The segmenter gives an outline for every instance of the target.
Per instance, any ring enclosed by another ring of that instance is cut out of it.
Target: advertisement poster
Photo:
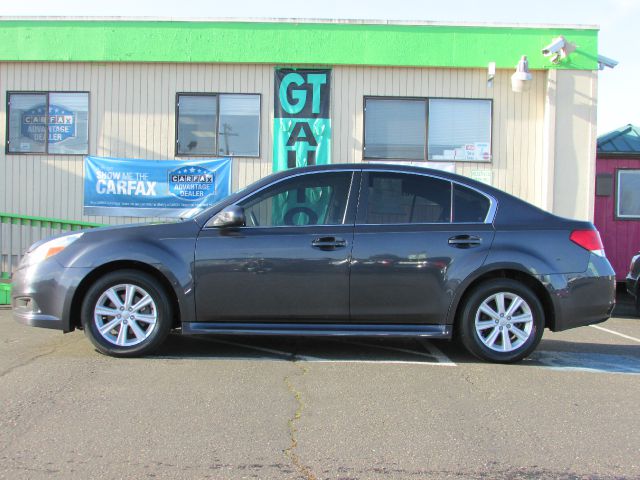
[[[193,209],[203,209],[214,204],[230,194],[231,186],[231,159],[225,158],[196,160],[192,161],[174,160],[149,160],[99,157],[87,156],[84,163],[84,215],[178,217]]]
[[[331,69],[297,69],[281,68],[275,70],[274,113],[274,141],[273,164],[274,172],[301,166],[326,164],[330,163],[331,137],[330,102]]]

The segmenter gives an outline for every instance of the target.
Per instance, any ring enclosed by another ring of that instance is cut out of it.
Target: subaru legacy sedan
[[[482,359],[497,362],[515,362],[529,355],[537,346],[545,328],[555,331],[606,321],[614,306],[615,274],[605,256],[598,232],[591,223],[559,218],[499,190],[458,175],[416,167],[378,164],[352,164],[307,167],[273,174],[196,215],[174,223],[106,227],[63,235],[32,245],[13,277],[12,305],[15,318],[24,324],[67,331],[82,329],[99,352],[119,357],[145,355],[157,349],[173,328],[189,335],[200,334],[331,336],[411,336],[444,339],[458,338],[469,352]]]

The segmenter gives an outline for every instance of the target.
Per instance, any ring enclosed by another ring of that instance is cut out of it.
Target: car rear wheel
[[[509,279],[495,279],[482,283],[473,289],[463,305],[459,319],[459,334],[463,344],[469,352],[481,359],[494,362],[507,363],[517,362],[534,351],[541,339],[545,323],[542,305],[533,291],[522,283]]]
[[[153,351],[164,341],[169,332],[172,322],[171,306],[163,288],[151,275],[135,270],[121,270],[107,274],[96,281],[89,289],[84,299],[81,312],[84,331],[99,352],[112,356],[127,357],[144,355]]]

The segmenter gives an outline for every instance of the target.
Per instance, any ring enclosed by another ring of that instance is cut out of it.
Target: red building
[[[640,128],[629,124],[599,137],[597,141],[596,176],[596,189],[594,222],[601,234],[607,256],[615,270],[618,281],[624,281],[632,255],[640,250]]]

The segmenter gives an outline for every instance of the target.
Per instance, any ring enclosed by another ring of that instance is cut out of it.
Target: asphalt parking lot
[[[494,365],[478,362],[453,343],[404,340],[285,339],[265,337],[182,337],[174,334],[157,356],[141,359],[115,359],[96,354],[82,332],[66,334],[15,324],[8,309],[0,310],[0,406],[0,478],[15,479],[59,478],[366,479],[431,479],[450,478],[517,479],[546,478],[577,479],[640,478],[640,319],[632,315],[631,305],[622,301],[614,318],[603,324],[559,333],[547,332],[535,355],[517,365]]]

